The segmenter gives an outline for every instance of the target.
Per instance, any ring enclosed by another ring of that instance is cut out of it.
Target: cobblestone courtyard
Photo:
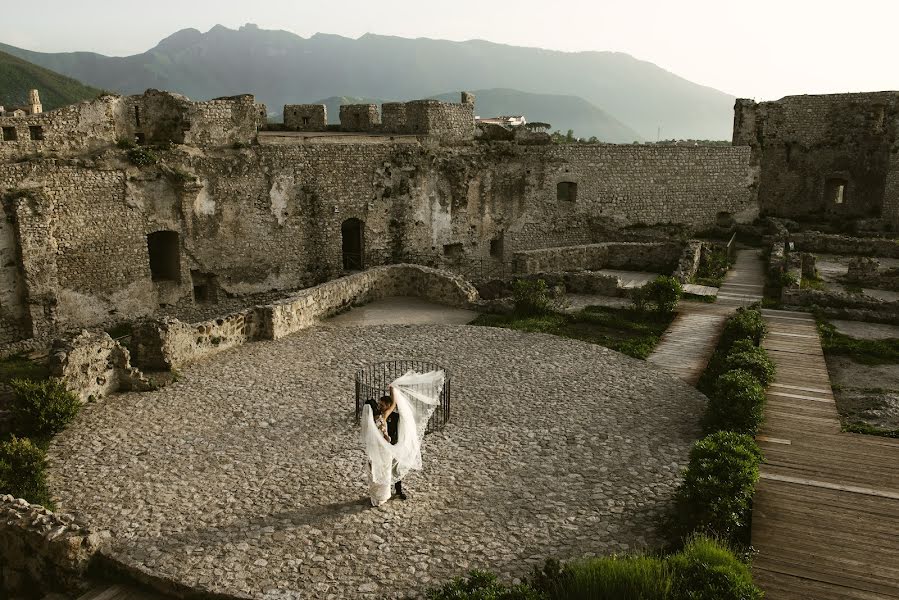
[[[323,325],[277,341],[249,344],[183,371],[179,381],[157,392],[121,394],[88,406],[51,447],[51,487],[60,507],[112,532],[114,558],[156,575],[215,592],[258,598],[380,598],[407,594],[475,568],[490,568],[511,579],[547,558],[626,551],[657,543],[653,518],[667,506],[693,439],[704,400],[697,391],[648,365],[597,346],[550,336],[479,327],[442,325],[353,327]],[[419,358],[439,361],[453,370],[453,415],[448,428],[425,439],[424,470],[407,481],[410,498],[373,509],[367,504],[362,452],[353,418],[353,374],[362,365],[390,358]]]

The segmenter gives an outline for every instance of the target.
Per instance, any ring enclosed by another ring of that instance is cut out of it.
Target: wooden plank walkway
[[[718,293],[718,302],[711,304],[684,302],[680,305],[678,315],[666,331],[647,361],[657,365],[670,374],[692,385],[696,385],[716,346],[724,321],[738,307],[762,300],[764,273],[758,250],[740,250],[737,255],[734,267],[729,271]]]
[[[806,313],[763,310],[770,331],[764,344],[778,367],[777,379],[767,391],[766,420],[757,438],[765,456],[753,509],[752,543],[758,552],[753,565],[754,576],[770,600],[814,599],[899,600],[899,440],[839,432],[840,424],[814,319]]]
[[[738,250],[734,265],[727,275],[722,285],[719,289],[717,297],[717,304],[727,306],[745,306],[761,301],[763,297],[765,276],[763,263],[760,250],[756,249]]]

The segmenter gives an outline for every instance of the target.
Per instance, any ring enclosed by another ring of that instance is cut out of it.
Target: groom
[[[400,416],[398,410],[392,410],[386,419],[387,431],[391,444],[396,445],[398,441],[398,427]],[[393,404],[394,400],[390,395],[385,395],[380,398],[379,403],[383,411],[384,411]],[[402,500],[407,500],[407,495],[403,492],[401,480],[395,483],[395,494]]]

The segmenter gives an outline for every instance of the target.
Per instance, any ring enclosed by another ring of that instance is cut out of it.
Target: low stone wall
[[[696,240],[690,240],[684,247],[677,265],[672,275],[676,279],[682,284],[689,283],[696,274],[699,268],[700,264],[703,247],[703,242]]]
[[[230,348],[260,339],[277,339],[308,327],[347,308],[391,296],[416,296],[437,303],[460,307],[471,307],[477,304],[479,298],[477,290],[462,278],[448,272],[417,265],[403,265],[377,267],[306,289],[273,304],[255,307],[220,318],[193,324],[187,324],[172,318],[143,321],[136,326],[132,335],[134,363],[143,369],[168,370],[201,360]]]
[[[54,513],[42,507],[4,494],[0,499],[0,592],[5,592],[8,597],[38,597],[51,592],[78,594],[86,588],[85,575],[94,556],[109,537],[109,532],[93,532],[88,528],[76,523],[71,515]]]
[[[49,356],[50,375],[63,379],[67,389],[78,395],[82,402],[87,402],[91,397],[100,398],[116,391],[123,390],[145,391],[151,388],[150,383],[139,370],[131,367],[129,351],[104,332],[94,333],[84,330],[72,339],[55,340]]]
[[[792,233],[790,237],[798,251],[850,255],[860,255],[872,257],[880,257],[899,258],[899,243],[890,238],[862,238],[840,235],[826,234],[818,232]]]
[[[656,272],[667,274],[673,272],[679,263],[684,244],[672,242],[647,243],[641,242],[608,242],[604,243],[558,247],[516,252],[513,257],[516,272],[524,274],[578,271],[595,271],[603,269],[623,269]]]
[[[899,323],[899,301],[889,302],[869,297],[846,293],[811,289],[803,289],[796,286],[785,287],[782,294],[782,302],[787,305],[821,308],[828,317],[856,320],[895,323]]]

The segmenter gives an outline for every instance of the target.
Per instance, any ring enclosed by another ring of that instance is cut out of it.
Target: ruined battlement
[[[458,104],[429,99],[404,102],[389,102],[382,104],[380,108],[375,104],[352,104],[340,106],[340,131],[354,133],[421,136],[448,143],[469,141],[474,139],[475,126],[474,117],[474,95],[464,91],[461,95],[463,101]],[[321,132],[328,129],[326,107],[322,105],[284,105],[284,128],[289,131]]]
[[[185,144],[203,147],[254,143],[258,126],[264,123],[266,111],[264,105],[256,104],[252,94],[196,102],[178,94],[150,89],[142,95],[126,96],[106,95],[94,100],[64,107],[53,111],[17,116],[0,116],[0,159],[13,159],[51,153],[59,155],[76,155],[104,149],[123,139],[140,144]]]
[[[789,96],[776,101],[759,103],[744,99],[736,100],[732,141],[736,145],[749,145],[752,149],[752,163],[759,168],[759,200],[762,211],[772,215],[788,217],[827,213],[856,217],[882,217],[896,221],[899,201],[886,182],[899,178],[892,152],[899,130],[899,92],[874,92],[818,95]]]

